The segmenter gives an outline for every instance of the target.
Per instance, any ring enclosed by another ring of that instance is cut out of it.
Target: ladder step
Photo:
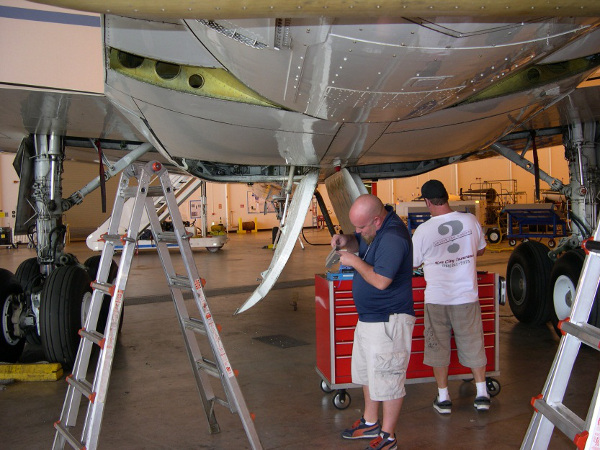
[[[173,244],[178,244],[177,237],[175,233],[176,232],[158,232],[156,238],[157,242],[163,242]]]
[[[85,338],[91,341],[97,345],[101,348],[104,348],[104,335],[96,331],[88,331],[84,329],[80,329],[78,333],[82,338]]]
[[[161,232],[157,233],[157,241],[160,242],[164,242],[173,244],[177,244],[178,243],[177,236],[175,232]],[[192,233],[185,233],[187,234],[181,235],[182,239],[187,240],[194,236],[193,235]]]
[[[177,275],[173,276],[169,276],[169,286],[171,287],[175,287],[184,288],[189,290],[193,289],[192,288],[191,284],[188,278],[180,275]]]
[[[150,197],[163,197],[165,196],[165,192],[163,190],[161,186],[152,186],[147,188],[147,196]]]
[[[74,448],[79,449],[86,449],[85,445],[75,438],[59,421],[54,423],[54,427],[60,435],[64,437],[67,442]]]
[[[192,318],[186,318],[188,319],[183,319],[183,323],[185,327],[186,328],[197,332],[201,334],[206,335],[206,329],[202,321],[198,319]]]
[[[95,399],[95,392],[92,391],[92,387],[90,383],[86,380],[78,380],[74,378],[72,374],[67,376],[66,380],[69,385],[73,387],[86,397],[93,403]]]
[[[124,199],[136,197],[138,188],[134,186],[130,186],[132,187],[127,187],[122,190],[120,194]]]
[[[126,242],[131,242],[135,243],[135,239],[128,237],[125,235],[117,235],[119,234],[112,235],[108,234],[104,234],[100,236],[100,241],[102,241],[110,243],[120,243],[124,245],[125,245]]]
[[[213,400],[213,402],[217,403],[227,408],[233,413],[237,412],[237,411],[232,404],[218,397],[215,397],[211,400]]]
[[[115,289],[115,285],[110,283],[101,283],[96,281],[92,281],[90,284],[91,287],[100,291],[110,295],[111,296],[113,296]]]
[[[577,337],[580,341],[597,350],[600,350],[600,330],[597,328],[587,323],[580,324],[574,324],[567,319],[559,323],[559,328],[564,332]]]
[[[585,431],[585,422],[568,408],[561,403],[558,403],[554,406],[549,405],[543,398],[537,398],[532,399],[532,404],[535,409],[558,428],[568,437],[573,441]]]
[[[199,369],[203,370],[216,378],[220,378],[221,375],[219,370],[217,366],[214,362],[209,360],[205,358],[201,358],[203,359],[201,360],[196,361],[196,364]]]

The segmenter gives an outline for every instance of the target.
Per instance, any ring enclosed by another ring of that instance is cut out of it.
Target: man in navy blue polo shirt
[[[354,268],[353,295],[359,318],[355,332],[352,359],[352,382],[363,386],[365,405],[363,417],[341,433],[344,439],[373,438],[368,449],[393,450],[397,448],[395,429],[406,392],[404,386],[411,347],[413,329],[415,320],[412,293],[412,243],[407,228],[390,206],[384,206],[378,197],[367,194],[357,197],[350,210],[349,217],[356,230],[354,234],[333,235],[330,245],[339,251],[340,264]],[[382,421],[379,422],[379,403],[383,405]]]

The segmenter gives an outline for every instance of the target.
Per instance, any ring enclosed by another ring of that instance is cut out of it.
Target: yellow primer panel
[[[156,70],[157,64],[162,62],[145,57],[139,67],[132,68],[126,67],[119,61],[119,49],[110,49],[110,68],[122,74],[150,84],[181,92],[208,97],[277,108],[280,107],[272,103],[246,86],[224,69],[189,66],[163,63],[172,67],[173,73],[172,78],[166,79],[158,75]],[[190,80],[193,75],[202,79],[201,87],[192,87]]]
[[[59,379],[63,376],[63,370],[60,363],[38,363],[36,364],[0,364],[0,380],[7,380],[12,379],[20,381],[55,381]]]

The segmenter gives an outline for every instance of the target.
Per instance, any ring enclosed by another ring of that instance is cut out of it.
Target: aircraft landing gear
[[[44,278],[41,274],[40,270],[40,266],[36,258],[29,258],[21,263],[15,272],[15,276],[19,282],[25,294],[25,298],[30,300],[24,304],[25,311],[25,315],[29,314],[32,318],[30,329],[25,331],[25,335],[27,342],[39,346],[41,342],[34,318],[38,315],[33,310],[39,311],[40,293],[44,282]]]
[[[575,299],[576,289],[585,258],[585,254],[582,248],[566,251],[555,263],[551,273],[550,286],[552,290],[549,296],[551,316],[550,318],[557,332],[560,332],[557,326],[559,321],[569,317],[572,304]],[[600,313],[598,303],[598,290],[596,293],[596,299],[591,311],[588,323],[596,327],[600,327]]]
[[[548,256],[549,250],[545,245],[535,241],[528,241],[520,244],[511,254],[507,268],[507,289],[509,304],[512,312],[519,321],[535,325],[543,324],[549,320],[550,314],[546,299],[547,290],[552,266],[552,262]]]
[[[47,278],[42,291],[40,310],[40,335],[44,352],[48,360],[58,362],[70,367],[74,363],[80,340],[77,332],[81,327],[81,311],[86,295],[89,296],[92,290],[90,286],[91,279],[86,269],[78,265],[64,265],[56,268]]]
[[[16,277],[10,271],[0,268],[0,361],[5,362],[13,363],[17,361],[21,355],[25,344],[25,337],[19,335],[19,325],[14,323],[15,314],[19,318],[18,310],[20,306],[19,302],[14,300],[13,295],[17,295],[22,293],[22,289]]]

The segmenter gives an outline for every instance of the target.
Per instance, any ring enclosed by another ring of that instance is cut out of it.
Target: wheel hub
[[[557,319],[562,320],[569,317],[576,291],[576,287],[568,276],[564,275],[560,275],[556,280],[553,291],[553,301]]]
[[[1,317],[2,321],[2,331],[5,341],[10,345],[15,345],[20,341],[22,333],[19,324],[19,318],[22,310],[21,303],[9,300],[4,303]]]
[[[526,279],[523,268],[519,264],[515,264],[512,268],[511,272],[510,283],[510,289],[512,296],[513,302],[517,305],[521,305],[525,302],[526,284]]]
[[[92,293],[88,292],[85,292],[82,299],[81,312],[81,326],[84,327],[85,325],[87,316],[91,305]]]

